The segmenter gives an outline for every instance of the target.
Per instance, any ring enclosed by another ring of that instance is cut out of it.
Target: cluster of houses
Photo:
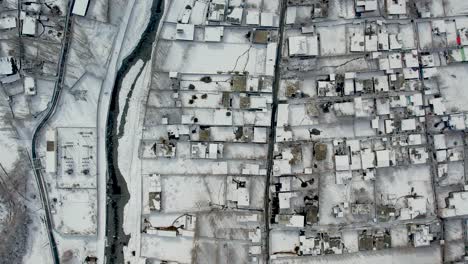
[[[441,71],[453,67],[464,67],[467,20],[461,16],[451,19],[433,13],[427,5],[404,0],[355,0],[351,12],[342,3],[340,15],[345,18],[350,14],[357,20],[333,24],[326,15],[337,11],[331,10],[328,1],[288,1],[282,57],[282,82],[279,89],[275,148],[272,183],[276,187],[272,193],[272,223],[284,236],[293,226],[297,231],[294,243],[272,252],[274,258],[286,258],[292,255],[315,255],[353,253],[342,233],[333,233],[336,243],[332,243],[332,235],[325,235],[323,225],[328,225],[331,231],[347,227],[357,233],[358,251],[375,250],[404,246],[425,247],[437,244],[450,248],[453,242],[444,241],[443,227],[449,220],[468,216],[465,204],[467,197],[465,174],[465,148],[466,114],[463,110],[449,107],[446,91],[452,84],[440,80]],[[402,229],[405,243],[391,241]],[[381,223],[392,223],[402,228],[382,228]],[[314,179],[318,186],[308,189],[307,179]],[[405,170],[412,171],[417,175],[402,176],[398,173]],[[422,188],[413,182],[422,180],[427,187]],[[306,199],[302,194],[301,186],[309,192]],[[390,182],[396,187],[387,188],[381,185]],[[408,192],[395,190],[407,187]],[[351,227],[366,223],[366,227]],[[318,12],[302,12],[310,9]],[[463,253],[457,260],[464,259]],[[325,9],[325,16],[319,15]]]

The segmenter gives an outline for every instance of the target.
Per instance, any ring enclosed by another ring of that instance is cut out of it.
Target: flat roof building
[[[9,29],[16,28],[17,24],[17,22],[16,17],[2,17],[4,18],[0,18],[0,30],[7,29]]]
[[[224,27],[220,26],[214,27],[207,27],[209,26],[205,27],[204,38],[205,41],[208,42],[219,42],[221,41],[224,34]]]
[[[268,43],[267,48],[266,64],[265,75],[269,76],[273,76],[274,74],[276,61],[277,55],[277,50],[278,44],[276,43]]]
[[[57,161],[57,133],[55,129],[48,129],[46,133],[46,172],[49,173],[56,173]]]
[[[9,75],[14,74],[14,66],[13,68],[14,62],[12,57],[1,57],[0,60],[0,76],[5,76]]]
[[[194,38],[195,26],[192,24],[182,24],[178,23],[176,27],[176,36],[175,36],[177,40],[186,40],[190,41],[195,39]]]
[[[247,10],[246,20],[246,24],[249,25],[259,25],[260,23],[260,13],[258,11],[254,10],[249,10],[248,12]]]
[[[23,80],[24,91],[26,95],[35,95],[36,93],[36,87],[35,80],[34,78],[29,76],[25,76]]]
[[[22,29],[21,33],[24,35],[26,35],[35,36],[37,31],[37,19],[31,16],[25,16],[23,20]]]
[[[73,7],[72,12],[74,15],[85,16],[89,5],[89,0],[76,0]]]
[[[290,37],[288,40],[289,56],[318,56],[319,54],[318,42],[318,38],[317,34],[312,36],[298,36]]]

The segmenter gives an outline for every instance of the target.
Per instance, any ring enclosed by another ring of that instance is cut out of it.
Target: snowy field
[[[209,176],[193,177],[170,176],[162,178],[162,205],[163,211],[168,213],[177,212],[208,210],[211,204],[224,205],[226,201],[225,198],[225,185],[226,183],[224,177]]]
[[[146,235],[142,235],[141,238],[141,255],[145,257],[151,258],[162,259],[168,259],[182,263],[191,263],[192,254],[193,246],[193,238],[175,237],[165,237]]]
[[[202,43],[175,41],[169,42],[165,41],[161,41],[158,47],[157,53],[160,59],[160,66],[158,70],[167,72],[174,71],[189,73],[208,73],[238,71],[242,72],[246,71],[254,75],[261,75],[265,73],[266,47],[262,45],[236,44]]]
[[[95,235],[97,231],[97,202],[96,197],[97,195],[96,190],[75,190],[71,191],[67,190],[59,190],[60,196],[59,198],[60,202],[57,206],[57,214],[54,220],[56,229],[63,234],[73,235]]]

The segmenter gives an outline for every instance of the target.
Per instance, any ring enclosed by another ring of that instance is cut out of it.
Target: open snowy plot
[[[455,112],[462,111],[468,111],[468,95],[466,83],[468,83],[468,76],[466,73],[468,70],[468,66],[464,64],[457,65],[452,65],[444,67],[438,67],[438,77],[440,85],[440,92],[444,99],[447,110]]]
[[[97,193],[95,189],[76,189],[72,190],[66,189],[58,189],[59,197],[59,201],[56,205],[57,213],[54,222],[57,230],[64,234],[87,235],[94,235],[97,231]]]
[[[465,255],[465,243],[463,240],[460,240],[456,241],[446,242],[444,246],[444,260],[448,262],[461,261],[463,261],[463,259]]]
[[[342,138],[350,138],[355,137],[354,124],[354,120],[350,118],[341,119],[339,123],[324,124],[306,125],[305,126],[301,125],[291,127],[293,134],[293,138],[296,140],[311,140],[309,139],[317,140],[321,139]],[[315,135],[311,135],[310,132],[314,128],[319,130],[321,134]]]
[[[444,5],[444,4],[446,1],[435,0],[431,0],[430,9],[431,14],[435,17],[441,17],[445,16]]]
[[[401,247],[406,247],[409,245],[408,236],[408,229],[406,225],[398,225],[400,226],[395,226],[391,228],[390,233],[391,237],[391,241],[392,247],[396,248]]]
[[[3,94],[1,91],[0,94],[1,101],[0,108],[0,125],[3,129],[0,130],[0,145],[2,146],[2,150],[0,154],[0,164],[4,165],[5,170],[9,171],[13,169],[15,161],[19,158],[18,147],[18,143],[16,140],[17,136],[12,127],[11,126],[11,115],[6,113],[9,113],[8,106],[6,103],[6,98],[3,98]],[[2,103],[5,102],[5,104]]]
[[[261,0],[247,0],[249,1],[245,1],[245,6],[246,10],[257,10],[262,7],[262,2],[265,2]],[[273,2],[275,2],[275,0],[270,1]]]
[[[431,181],[430,165],[410,165],[412,166],[398,167],[378,168],[376,175],[376,197],[380,198],[377,202],[385,204],[398,202],[401,203],[405,199],[394,200],[408,195],[415,194],[424,198],[427,202],[426,206],[428,214],[434,214],[434,196]],[[393,197],[394,198],[390,201],[389,197]]]
[[[72,237],[67,235],[63,236],[56,234],[56,237],[60,237],[60,245],[58,248],[59,256],[61,256],[61,263],[79,264],[83,263],[80,261],[89,256],[96,256],[96,240],[94,236],[88,236],[90,237],[82,236]],[[43,263],[52,263],[52,259],[48,262]],[[41,249],[44,251],[47,249],[43,248]],[[29,263],[28,261],[24,263]],[[30,263],[35,263],[34,261]]]
[[[429,22],[421,22],[417,24],[418,36],[419,41],[419,45],[421,49],[428,49],[432,47],[432,30],[431,23]]]
[[[141,236],[141,256],[149,258],[153,258],[161,260],[167,260],[176,261],[180,263],[191,263],[193,246],[193,238],[179,237],[166,237],[143,234]]]
[[[161,181],[162,179],[162,211],[167,213],[176,212],[197,211],[210,209],[212,205],[224,205],[226,201],[225,198],[226,193],[225,189],[226,182],[224,177],[208,176],[192,176],[188,177],[178,176],[162,176]]]
[[[299,235],[298,231],[290,230],[274,230],[270,232],[270,253],[272,254],[282,252],[295,252],[295,247],[300,245],[299,244]]]
[[[198,214],[197,220],[198,228],[198,237],[204,237],[215,238],[231,240],[242,240],[249,241],[249,231],[254,231],[261,224],[263,220],[262,214],[249,214],[233,212],[218,212],[214,211],[216,212],[202,213]],[[257,220],[256,222],[239,222],[238,217],[243,216],[250,217],[251,215],[255,215]]]
[[[413,248],[395,249],[372,251],[362,251],[357,253],[337,255],[332,255],[312,257],[298,257],[287,259],[282,259],[272,260],[272,263],[277,264],[304,264],[308,263],[321,264],[373,264],[377,263],[382,264],[412,263],[417,264],[437,264],[441,263],[441,252],[438,245],[420,248]]]
[[[355,14],[354,1],[350,1],[332,0],[334,1],[329,1],[329,5],[328,18],[333,19],[337,19],[344,18],[351,19],[355,17]]]
[[[53,67],[57,67],[57,63],[59,60],[61,52],[61,47],[60,43],[55,43],[51,42],[43,43],[37,41],[33,41],[33,39],[27,39],[27,38],[22,41],[24,46],[24,56],[34,61],[42,61],[53,64]],[[6,45],[10,45],[10,43],[2,42],[2,47],[5,51],[11,49]],[[56,68],[52,69],[55,75]]]
[[[352,214],[349,208],[348,209],[344,208],[344,203],[355,204],[374,204],[374,186],[372,181],[367,181],[357,178],[353,178],[349,183],[343,184],[336,184],[335,173],[323,173],[321,177],[319,189],[320,204],[319,208],[320,216],[320,224],[325,225],[335,225],[345,223],[365,222],[369,221],[373,218],[373,214],[360,216]],[[344,213],[344,217],[335,217],[333,213],[333,208],[338,205]]]
[[[337,55],[341,55],[346,53],[346,25],[340,25],[338,26],[331,26],[317,27],[317,31],[320,37],[320,55],[323,56]]]
[[[343,218],[339,219],[333,216],[333,207],[343,202],[347,202],[346,189],[348,188],[344,185],[337,185],[335,178],[335,173],[323,173],[321,176],[319,186],[319,195],[320,199],[319,201],[320,223],[325,225],[330,224],[334,224],[341,223],[345,221]]]
[[[110,52],[113,46],[114,40],[117,30],[115,26],[103,23],[93,20],[89,20],[77,17],[75,21],[67,62],[66,75],[66,84],[69,86],[73,86],[76,81],[80,79],[85,72],[89,72],[99,77],[103,77],[106,73]]]
[[[47,106],[52,97],[53,92],[55,84],[55,82],[51,80],[37,78],[35,79],[36,83],[36,95],[32,97],[30,97],[30,104],[29,102],[31,113],[33,115],[41,112],[48,108],[47,107]]]
[[[43,263],[49,263],[53,262],[51,254],[47,251],[46,253],[43,246],[49,243],[46,226],[42,220],[43,214],[36,213],[30,217],[30,222],[28,226],[29,237],[33,237],[35,239],[28,239],[27,246],[26,244],[27,251],[23,258],[23,263],[36,263],[34,262]]]
[[[223,157],[226,159],[231,159],[252,160],[265,160],[267,157],[268,147],[266,144],[236,143],[224,143],[224,148]]]
[[[319,120],[315,117],[312,116],[308,114],[308,106],[305,104],[290,104],[288,107],[288,124],[292,126],[305,126],[318,125]]]
[[[280,0],[269,0],[267,1],[263,0],[262,10],[260,11],[264,12],[268,12],[279,13]]]
[[[446,1],[442,1],[446,4],[444,5],[445,11],[445,15],[448,16],[453,16],[467,14],[468,12],[468,2],[465,0],[444,0]]]
[[[342,231],[341,235],[344,246],[348,251],[348,253],[352,253],[357,252],[359,251],[358,236],[358,231],[354,230],[344,230],[346,231]]]
[[[18,153],[18,142],[12,139],[16,139],[16,137],[15,133],[11,130],[3,130],[1,131],[0,132],[0,144],[2,147],[2,153],[0,156],[0,162],[5,169],[9,170],[13,168],[15,162],[19,156]]]
[[[454,261],[461,260],[465,254],[465,241],[463,240],[464,236],[464,224],[462,219],[455,219],[451,220],[447,220],[444,224],[444,238],[445,240],[444,253],[447,261]]]
[[[377,133],[376,129],[373,129],[369,120],[365,118],[359,119],[361,118],[356,118],[354,124],[354,132],[357,137],[363,137],[367,136],[368,137],[373,136],[377,136],[378,131]]]
[[[243,264],[249,259],[249,248],[247,244],[241,243],[238,241],[228,241],[230,240],[222,241],[214,241],[199,239],[201,240],[196,241],[194,247],[194,252],[193,263],[216,264],[222,263]]]
[[[447,220],[444,224],[444,237],[446,241],[451,241],[462,240],[463,238],[464,229],[463,222],[466,220],[458,219],[450,219],[452,220]]]
[[[242,72],[246,71],[253,75],[261,75],[265,73],[266,49],[265,45],[260,45],[217,43],[200,43],[177,41],[160,41],[157,52],[160,59],[160,66],[159,70],[170,72],[175,71],[187,73],[205,73],[224,72],[237,71]]]
[[[464,178],[465,168],[464,161],[458,161],[456,162],[448,162],[447,165],[447,177],[443,178],[444,179],[439,179],[438,183],[442,186],[457,185],[463,185],[464,183]]]
[[[96,127],[96,116],[98,100],[102,81],[91,74],[87,73],[76,83],[74,87],[62,91],[61,100],[58,104],[57,114],[53,118],[55,126],[66,127]]]

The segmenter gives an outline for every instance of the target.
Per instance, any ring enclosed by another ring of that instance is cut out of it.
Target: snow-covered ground
[[[468,81],[468,77],[466,73],[468,67],[464,64],[454,66],[438,67],[438,78],[440,81],[440,91],[443,96],[447,110],[452,111],[450,112],[468,111],[468,106],[466,103],[468,100],[468,94],[464,91],[466,91],[466,85],[465,85]]]
[[[441,251],[439,246],[430,246],[432,247],[416,248],[394,249],[389,250],[371,251],[340,255],[334,255],[313,257],[293,258],[285,260],[283,259],[273,260],[272,263],[277,264],[304,264],[313,262],[319,264],[372,264],[376,263],[383,264],[408,263],[435,264],[441,263]]]
[[[128,2],[116,37],[109,62],[106,75],[101,90],[100,98],[97,115],[98,137],[98,160],[103,161],[97,174],[102,176],[98,178],[98,199],[99,208],[97,253],[99,260],[104,258],[105,241],[106,203],[106,191],[107,178],[104,176],[107,175],[107,166],[103,163],[106,159],[105,146],[106,123],[111,92],[114,84],[116,73],[121,64],[122,60],[129,54],[138,41],[149,19],[151,3],[150,1],[133,1]],[[139,103],[138,95],[134,95],[132,105]],[[132,107],[128,116],[136,117],[138,112],[134,112]],[[122,88],[122,90],[127,90],[131,88],[127,86]],[[136,228],[140,225],[136,224],[131,227]],[[124,109],[122,104],[119,109]],[[133,117],[130,122],[135,121]],[[144,79],[144,73],[141,78]],[[132,78],[130,74],[128,78]],[[128,138],[128,133],[125,133]],[[135,75],[133,79],[135,82]]]

